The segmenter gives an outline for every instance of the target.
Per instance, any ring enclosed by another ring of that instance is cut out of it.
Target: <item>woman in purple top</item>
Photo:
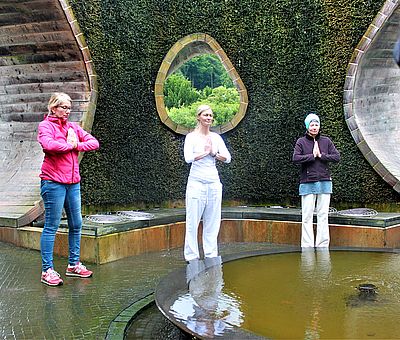
[[[302,213],[302,227],[301,248],[314,247],[325,248],[329,246],[330,237],[329,234],[328,217],[330,198],[332,191],[332,182],[330,172],[328,165],[329,162],[339,162],[340,158],[340,154],[330,139],[320,134],[320,118],[314,113],[309,113],[305,119],[305,125],[307,130],[305,135],[297,140],[294,150],[293,157],[293,163],[301,165],[299,193],[301,197]],[[313,220],[313,214],[317,200],[317,231],[316,238],[314,241]]]

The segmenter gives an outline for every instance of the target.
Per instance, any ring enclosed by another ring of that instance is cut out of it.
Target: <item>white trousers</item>
[[[184,252],[185,261],[189,261],[200,258],[198,243],[198,229],[201,218],[203,219],[203,227],[202,240],[204,255],[207,258],[218,256],[218,251],[217,238],[220,230],[221,214],[222,192],[222,183],[216,182],[207,184],[189,179],[188,182],[186,192],[186,226]]]
[[[301,247],[329,247],[330,238],[329,231],[328,218],[330,199],[331,194],[310,194],[301,196],[302,212],[302,224]],[[315,207],[315,201],[317,201],[317,231],[315,241],[314,240],[313,219],[313,215]]]

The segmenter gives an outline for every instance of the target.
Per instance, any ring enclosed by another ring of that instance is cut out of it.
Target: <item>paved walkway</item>
[[[68,260],[64,258],[55,258],[55,269],[60,272],[65,284],[60,287],[50,287],[40,283],[40,255],[38,251],[24,249],[0,242],[0,339],[104,339],[111,321],[124,309],[128,307],[131,303],[154,291],[159,279],[170,271],[184,265],[182,249],[177,249],[131,257],[103,265],[97,265],[87,264],[88,268],[94,271],[94,276],[89,279],[70,278],[65,276],[65,270]],[[222,245],[220,249],[222,255],[244,251],[271,248],[270,244],[238,244]]]

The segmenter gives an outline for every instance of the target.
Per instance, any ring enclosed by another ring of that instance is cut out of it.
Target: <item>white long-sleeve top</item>
[[[216,166],[215,158],[210,155],[208,155],[198,160],[194,160],[197,155],[204,154],[205,151],[206,139],[200,135],[195,130],[186,136],[184,146],[184,158],[187,163],[191,163],[191,167],[189,175],[189,179],[193,179],[205,183],[211,183],[219,180],[219,175]],[[218,153],[222,156],[226,158],[225,163],[230,163],[231,159],[231,155],[220,135],[214,132],[210,132],[210,136],[212,143],[212,154]]]

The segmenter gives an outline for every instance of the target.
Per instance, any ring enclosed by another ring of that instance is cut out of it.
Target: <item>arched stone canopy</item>
[[[393,58],[393,47],[400,34],[400,9],[399,0],[387,0],[362,38],[355,50],[349,63],[344,91],[344,109],[346,122],[357,145],[367,160],[379,175],[398,192],[400,192],[400,70]]]
[[[39,216],[43,211],[40,196],[39,176],[43,155],[41,148],[36,139],[38,125],[47,111],[47,103],[52,92],[67,92],[73,100],[71,116],[71,120],[80,121],[85,129],[91,130],[97,98],[97,82],[86,43],[69,6],[66,0],[42,0],[30,1],[10,0],[0,4],[1,19],[0,24],[0,155],[0,188],[2,195],[0,202],[0,226],[19,226],[28,224]]]

